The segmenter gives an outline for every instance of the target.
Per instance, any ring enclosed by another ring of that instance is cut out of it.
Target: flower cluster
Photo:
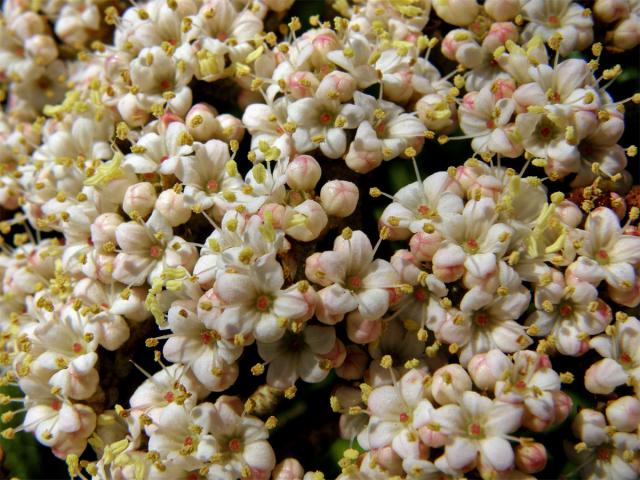
[[[147,0],[126,8],[112,1],[35,2],[5,0],[0,25],[0,216],[0,386],[17,385],[24,395],[20,399],[0,392],[0,405],[23,404],[2,414],[5,439],[27,431],[67,464],[71,477],[102,479],[321,480],[324,474],[280,452],[269,431],[285,432],[296,408],[281,415],[280,404],[316,388],[326,393],[327,414],[348,444],[339,461],[339,479],[522,478],[559,474],[565,457],[583,478],[636,478],[640,473],[640,248],[638,180],[625,168],[638,149],[625,143],[625,107],[640,104],[640,93],[616,100],[609,87],[622,77],[622,66],[608,66],[606,55],[636,48],[640,40],[640,1],[596,0],[592,10],[570,0],[399,0],[335,1],[332,21],[313,16],[304,30],[292,0]],[[390,195],[382,178],[395,166],[415,176]],[[455,141],[468,141],[470,158],[432,158]],[[543,441],[553,428],[568,434],[564,453]]]

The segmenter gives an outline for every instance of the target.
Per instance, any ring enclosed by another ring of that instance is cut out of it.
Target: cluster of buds
[[[635,177],[625,169],[638,148],[625,144],[625,106],[640,104],[640,93],[618,101],[607,90],[624,72],[619,64],[606,69],[606,53],[632,49],[639,44],[639,1],[597,0],[591,10],[572,0],[399,0],[335,1],[332,21],[312,16],[305,32],[291,0],[147,0],[126,8],[109,0],[54,2],[5,1],[0,26],[0,88],[6,101],[0,114],[0,386],[19,385],[22,398],[0,394],[0,405],[22,403],[2,416],[4,438],[25,430],[67,463],[71,477],[101,479],[320,480],[325,477],[294,458],[282,458],[272,428],[285,432],[296,408],[278,418],[281,397],[293,402],[298,392],[328,391],[326,416],[338,422],[340,435],[352,443],[339,462],[339,479],[527,478],[560,474],[547,460],[560,454],[574,461],[583,478],[636,478],[640,473],[640,321],[635,317],[640,300],[640,206],[630,190]],[[470,158],[430,158],[454,140],[470,141]],[[376,186],[391,166],[412,171],[416,181]],[[543,441],[554,428],[568,433],[565,455]],[[117,388],[136,376],[135,366],[145,378],[127,390]],[[613,27],[599,38],[598,20]],[[585,407],[574,411],[578,391]]]

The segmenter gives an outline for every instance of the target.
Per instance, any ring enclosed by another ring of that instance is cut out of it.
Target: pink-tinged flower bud
[[[439,232],[430,233],[418,232],[412,236],[409,242],[411,252],[418,261],[431,261],[435,253],[440,247],[444,239]]]
[[[613,32],[612,41],[613,46],[621,50],[630,50],[640,44],[640,21],[638,20],[638,16],[630,16],[618,24]]]
[[[387,446],[376,450],[374,454],[372,451],[372,456],[374,457],[376,462],[390,473],[390,474],[402,472],[402,459],[394,450],[391,446]]]
[[[58,57],[58,50],[54,39],[48,35],[34,35],[25,41],[25,49],[30,56],[35,59],[36,63],[43,65],[47,65],[49,64]]]
[[[511,368],[512,364],[508,357],[499,349],[493,349],[488,352],[479,354],[472,357],[467,367],[469,374],[478,388],[482,390],[493,390],[497,381],[501,378],[503,374]]]
[[[584,383],[587,390],[593,393],[605,395],[614,391],[616,387],[625,383],[628,378],[627,374],[619,363],[612,359],[608,358],[604,358],[590,366],[585,373],[585,378]]]
[[[572,430],[575,436],[591,447],[599,445],[609,439],[605,428],[607,424],[604,416],[601,412],[591,409],[583,408],[576,416],[572,424]]]
[[[185,195],[176,193],[173,189],[163,191],[159,196],[155,204],[155,209],[161,213],[167,220],[172,227],[174,227],[185,223],[190,219],[192,212],[191,208],[185,203],[184,196]]]
[[[462,248],[457,245],[451,244],[443,246],[437,250],[432,259],[433,264],[432,267],[434,275],[442,281],[448,283],[455,281],[461,278],[464,272],[464,263],[466,256]]]
[[[10,29],[19,37],[25,39],[37,34],[41,34],[45,33],[46,29],[44,21],[44,18],[32,11],[27,11],[20,14],[11,20]]]
[[[593,7],[593,11],[596,17],[604,23],[612,23],[620,19],[627,18],[629,15],[629,0],[596,0],[596,1]]]
[[[288,208],[285,214],[285,232],[296,240],[303,241],[311,241],[317,238],[328,223],[328,218],[322,206],[313,200],[307,200],[293,208]]]
[[[271,10],[278,12],[284,12],[290,8],[293,4],[295,0],[264,0],[265,5]]]
[[[609,424],[613,425],[617,431],[628,432],[630,433],[635,431],[640,423],[640,399],[630,396],[625,396],[615,400],[608,405],[606,409],[606,414]]]
[[[583,218],[583,214],[580,208],[576,204],[569,200],[563,200],[556,208],[556,212],[561,221],[570,227],[575,228],[581,223]]]
[[[495,201],[497,201],[503,189],[501,181],[493,175],[481,175],[468,187],[468,192],[473,195],[477,191],[479,191],[481,196],[491,198]]]
[[[472,383],[471,379],[463,367],[458,364],[452,364],[439,368],[433,375],[431,386],[431,390],[433,397],[440,405],[453,404],[457,404],[463,393],[472,389]]]
[[[573,402],[570,396],[565,393],[561,391],[553,391],[554,407],[554,423],[557,424],[561,423],[567,418],[570,413],[573,406]]]
[[[318,182],[322,174],[322,170],[318,162],[311,155],[298,155],[288,164],[286,171],[287,183],[292,189],[302,191],[312,191]]]
[[[170,124],[175,122],[184,123],[183,118],[171,112],[167,112],[162,115],[159,118],[158,128],[158,132],[163,135],[167,132]]]
[[[617,303],[632,308],[634,308],[640,304],[640,276],[636,276],[636,278],[632,288],[627,289],[615,288],[611,286],[608,287],[608,293],[612,300]]]
[[[541,443],[535,442],[527,442],[516,447],[515,454],[515,461],[518,469],[527,474],[531,474],[539,472],[545,468],[547,461],[547,453],[545,447]]]
[[[354,345],[346,346],[346,356],[344,361],[340,367],[336,368],[336,374],[341,378],[348,380],[352,380],[361,379],[363,376],[369,361],[369,355],[363,351],[358,347]]]
[[[314,49],[314,53],[312,59],[313,63],[319,66],[327,62],[326,57],[328,53],[341,48],[341,44],[336,34],[333,30],[324,28],[322,29],[309,31],[305,36],[309,36],[312,45]]]
[[[460,26],[465,26],[471,24],[479,14],[480,8],[475,0],[434,0],[432,3],[434,9],[437,15],[443,20],[451,25]]]
[[[359,195],[358,187],[352,182],[340,180],[333,180],[324,184],[321,189],[320,194],[321,204],[328,215],[344,218],[352,214],[356,208],[358,203]]]
[[[130,93],[127,93],[118,101],[117,108],[120,115],[125,122],[132,127],[141,127],[147,124],[150,116],[149,112],[136,96]]]
[[[499,22],[507,21],[516,17],[520,13],[521,5],[520,0],[485,0],[484,7],[485,11],[494,19]]]
[[[413,93],[413,72],[408,68],[402,68],[395,72],[384,75],[383,80],[383,90],[386,98],[398,104],[403,104],[407,102]]]
[[[217,119],[221,127],[221,139],[228,142],[234,140],[241,141],[245,133],[245,129],[240,119],[230,114],[222,114],[218,115]]]
[[[185,122],[188,131],[196,141],[205,142],[209,140],[220,136],[222,128],[217,118],[218,113],[215,108],[208,104],[204,103],[198,103],[189,110],[185,118]]]
[[[319,81],[313,73],[305,71],[301,71],[299,72],[295,72],[289,75],[286,80],[289,93],[293,99],[298,99],[313,96],[317,89],[319,84]]]
[[[146,217],[153,209],[157,199],[155,188],[150,182],[140,182],[128,187],[125,193],[122,206],[123,210],[130,216],[134,211],[143,217]]]
[[[101,246],[108,242],[116,242],[115,232],[118,225],[120,225],[124,220],[118,213],[105,213],[98,216],[91,225],[90,229],[91,233],[91,241],[97,246]]]
[[[499,22],[492,24],[488,33],[482,43],[483,47],[490,52],[493,52],[497,48],[505,44],[509,40],[516,42],[519,35],[518,27],[511,22]]]
[[[457,124],[457,118],[455,104],[449,102],[440,94],[434,93],[423,96],[416,102],[415,109],[419,118],[427,128],[438,133],[447,133],[453,130]]]
[[[345,72],[335,71],[324,77],[318,86],[316,93],[317,97],[332,98],[338,99],[341,102],[346,102],[352,99],[354,93],[357,87],[357,83],[351,75]]]
[[[353,342],[357,344],[368,344],[378,339],[382,330],[382,319],[372,320],[364,319],[358,311],[354,311],[347,315],[347,337]]]
[[[266,212],[270,212],[272,225],[275,229],[276,228],[282,229],[284,224],[286,212],[286,206],[274,203],[267,203],[262,206],[258,213],[263,219]]]
[[[328,353],[324,354],[318,354],[317,356],[320,358],[330,360],[332,368],[336,368],[342,365],[346,359],[347,351],[345,346],[343,342],[338,339],[337,338],[333,347]]]
[[[274,480],[302,480],[305,471],[299,461],[293,458],[288,458],[277,464],[273,472],[271,478]],[[269,7],[271,3],[279,3],[266,0]],[[284,0],[287,2],[292,3],[292,0]],[[285,10],[290,7],[286,6]]]
[[[442,42],[441,46],[441,50],[444,56],[451,60],[456,60],[456,55],[457,51],[463,44],[474,41],[472,33],[465,29],[455,29],[448,32]]]

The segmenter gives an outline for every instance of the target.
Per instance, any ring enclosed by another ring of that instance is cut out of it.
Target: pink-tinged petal
[[[324,323],[333,324],[341,320],[345,314],[358,308],[358,299],[349,291],[336,284],[334,284],[319,291],[320,303],[317,308],[316,314],[319,320]]]
[[[512,447],[507,440],[497,437],[490,437],[480,441],[480,445],[482,457],[497,471],[504,471],[512,467],[515,459]]]
[[[368,399],[368,404],[369,410],[372,416],[376,416],[387,419],[392,419],[395,421],[400,421],[399,417],[401,413],[405,413],[406,407],[398,389],[395,386],[388,385],[376,388],[371,393]]]
[[[303,332],[304,340],[314,354],[326,354],[331,351],[335,344],[336,338],[335,329],[332,327],[327,327],[315,325],[312,325],[305,328]]]
[[[337,237],[334,242],[334,251],[343,253],[346,257],[348,273],[356,275],[364,273],[364,270],[370,265],[373,260],[373,248],[369,239],[364,232],[357,230],[352,232],[351,238],[346,239],[341,235]],[[343,256],[343,261],[346,259]]]
[[[356,295],[359,304],[357,309],[364,319],[371,320],[380,319],[387,311],[389,307],[389,294],[387,290],[376,288],[370,288],[362,291]]]
[[[266,472],[270,472],[275,467],[276,459],[272,448],[267,441],[262,440],[262,441],[253,442],[248,444],[244,447],[243,458],[249,467],[255,470]]]
[[[618,217],[610,208],[600,207],[592,211],[586,221],[585,228],[589,235],[593,243],[594,252],[609,245],[612,245],[614,241],[620,237],[622,230],[620,226]]]
[[[475,465],[477,456],[477,445],[472,441],[463,437],[455,437],[452,444],[447,445],[445,448],[445,455],[447,462],[453,470],[466,470]]]
[[[364,288],[393,288],[397,287],[400,281],[399,275],[390,263],[384,260],[375,259],[368,267],[364,273],[364,278],[362,278],[362,284]]]
[[[275,388],[285,389],[295,384],[298,377],[297,365],[294,356],[285,354],[271,361],[268,367],[267,378],[267,383],[271,386]]]
[[[332,251],[326,251],[321,253],[317,260],[317,269],[324,273],[323,277],[335,283],[342,283],[346,278],[348,265],[348,253]],[[315,278],[310,278],[309,281],[315,281]]]
[[[234,273],[222,273],[219,277],[215,284],[215,290],[217,295],[225,305],[247,304],[253,301],[257,295],[254,285],[250,278],[246,275]]]
[[[492,433],[500,433],[505,434],[513,432],[520,427],[523,413],[521,408],[510,404],[496,401],[491,408],[491,412],[486,421],[485,428]]]

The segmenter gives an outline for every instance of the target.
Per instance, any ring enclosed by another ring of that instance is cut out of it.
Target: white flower
[[[298,378],[310,383],[316,383],[322,381],[329,374],[331,363],[320,356],[329,353],[334,347],[336,340],[334,327],[319,326],[313,325],[304,327],[303,332],[286,332],[280,340],[270,343],[258,342],[258,352],[262,358],[268,365],[267,382],[270,386],[283,390],[294,385]]]
[[[316,313],[321,322],[333,324],[341,320],[345,314],[356,309],[366,319],[377,319],[382,317],[388,309],[390,300],[390,290],[398,287],[399,278],[392,266],[386,261],[374,258],[374,252],[368,237],[361,231],[349,231],[348,235],[343,234],[335,239],[333,250],[323,252],[317,257],[310,256],[307,260],[306,274],[308,279],[326,287],[319,292],[321,302]]]
[[[302,153],[314,150],[319,147],[324,155],[333,159],[341,157],[347,149],[347,139],[344,129],[352,129],[358,127],[364,116],[363,110],[352,104],[342,104],[339,100],[316,95],[310,98],[303,98],[289,105],[287,111],[289,116],[295,123],[297,127],[293,135],[296,149]]]
[[[514,463],[514,454],[511,446],[505,437],[519,427],[521,423],[522,412],[519,408],[499,401],[494,401],[475,392],[469,391],[462,394],[459,405],[448,404],[435,411],[435,419],[440,425],[441,430],[448,436],[449,440],[445,448],[445,455],[448,465],[452,468],[459,471],[466,471],[476,465],[478,453],[483,464],[496,471],[500,472],[510,469]]]

